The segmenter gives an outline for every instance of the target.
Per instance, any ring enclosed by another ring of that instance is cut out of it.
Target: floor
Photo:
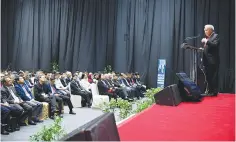
[[[62,123],[62,125],[67,133],[72,131],[77,128],[83,125],[97,117],[103,114],[103,113],[101,110],[88,108],[74,108],[74,110],[76,113],[76,115],[71,115],[67,112],[69,112],[68,107],[65,107],[65,111]],[[41,123],[35,126],[25,126],[21,127],[21,130],[19,131],[14,132],[9,135],[1,135],[1,141],[29,141],[29,137],[42,129],[44,125],[49,125],[53,123],[53,120],[49,119],[48,119]]]

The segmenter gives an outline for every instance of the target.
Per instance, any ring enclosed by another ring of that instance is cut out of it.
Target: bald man
[[[218,73],[220,60],[219,57],[219,46],[220,42],[219,35],[214,32],[214,26],[212,25],[205,25],[204,29],[206,37],[201,40],[201,41],[204,45],[203,63],[205,68],[206,75],[206,79],[208,83],[208,91],[207,96],[217,96],[218,92]]]

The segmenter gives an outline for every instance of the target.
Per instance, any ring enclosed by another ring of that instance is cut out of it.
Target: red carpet
[[[163,141],[167,140],[190,141],[197,140],[212,141],[231,140],[231,141],[235,140],[235,95],[229,94],[221,94],[216,97],[205,97],[203,101],[199,103],[182,103],[176,107],[154,105],[146,110],[123,123],[118,126],[121,141]]]

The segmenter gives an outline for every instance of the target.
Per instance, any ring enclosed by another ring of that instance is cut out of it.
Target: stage
[[[204,97],[202,102],[197,103],[185,102],[180,103],[179,106],[174,107],[172,106],[166,106],[154,105],[118,125],[118,128],[121,141],[174,141],[172,140],[181,141],[235,141],[235,94],[221,94],[216,97]]]
[[[101,110],[88,108],[74,108],[74,110],[76,113],[76,115],[71,115],[67,112],[69,112],[69,110],[67,106],[65,106],[64,116],[62,120],[62,125],[67,133],[68,133],[81,126],[94,119],[99,116],[103,114],[103,113]],[[49,125],[53,123],[53,120],[52,120],[48,118],[48,119],[43,122],[44,123],[39,123],[35,126],[30,125],[28,126],[22,126],[20,130],[21,131],[16,131],[7,135],[1,135],[1,141],[29,141],[30,136],[41,130],[43,127],[43,125]]]

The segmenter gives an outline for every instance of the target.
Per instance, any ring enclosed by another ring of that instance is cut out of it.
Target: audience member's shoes
[[[16,127],[15,130],[18,131],[20,130],[20,127]]]
[[[9,135],[9,132],[6,131],[6,128],[9,126],[6,124],[1,124],[1,134],[4,135]]]
[[[90,103],[86,105],[88,106],[86,107],[91,108],[92,104]]]
[[[1,134],[4,135],[10,135],[8,134],[10,133],[5,130],[1,130]]]
[[[28,125],[24,122],[20,122],[19,125],[22,126],[26,126]]]
[[[50,115],[50,119],[53,119],[53,121],[55,117],[53,116],[55,115],[51,116]]]
[[[7,128],[6,131],[9,132],[14,132],[14,130],[10,128]]]
[[[76,113],[72,111],[70,111],[69,114],[71,114],[75,115]]]
[[[36,119],[33,121],[37,123],[42,123],[43,121],[44,120]]]
[[[31,121],[28,122],[29,125],[36,125],[36,123],[35,122],[31,120]]]

